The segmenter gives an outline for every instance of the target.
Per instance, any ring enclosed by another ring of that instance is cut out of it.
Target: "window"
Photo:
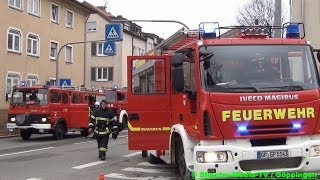
[[[56,79],[54,78],[49,78],[49,85],[52,86],[56,86]]]
[[[130,25],[126,23],[124,25],[124,29],[128,30],[129,32],[130,30]]]
[[[8,73],[6,79],[6,93],[8,93],[9,97],[11,97],[12,91],[14,86],[15,86],[19,85],[20,81],[20,75],[17,73]]]
[[[27,87],[28,86],[34,86],[38,84],[38,76],[36,75],[27,75],[26,80]]]
[[[9,7],[15,8],[21,10],[22,10],[22,0],[10,0],[8,1],[9,3]]]
[[[72,11],[68,10],[66,12],[66,26],[70,28],[73,28],[73,24],[74,14]]]
[[[50,51],[50,58],[51,60],[55,60],[56,59],[59,47],[59,46],[58,42],[52,41],[51,40]]]
[[[149,42],[147,44],[147,51],[149,51],[153,48],[153,44]]]
[[[105,56],[103,52],[104,44],[105,43],[99,43],[95,44],[97,45],[97,54],[96,52],[97,56]]]
[[[79,94],[73,93],[72,96],[72,103],[74,104],[78,104],[80,101]]]
[[[8,32],[7,46],[7,50],[10,51],[20,53],[21,51],[21,38],[22,36],[21,31],[16,29],[10,28]]]
[[[91,21],[93,22],[87,22],[87,31],[96,31],[97,29],[96,25],[96,21]]]
[[[94,81],[113,81],[113,67],[101,67],[97,68],[93,67],[92,69],[91,67],[91,80]]]
[[[28,13],[38,16],[40,15],[40,0],[28,0]]]
[[[61,99],[61,94],[58,92],[51,91],[51,97],[50,95],[51,101],[51,103],[60,103]]]
[[[38,36],[34,34],[29,34],[27,37],[27,54],[30,55],[35,56],[39,56],[39,36]]]
[[[62,103],[64,104],[68,104],[68,97],[69,97],[67,93],[62,93]]]
[[[161,59],[148,59],[144,61],[143,65],[140,66],[133,69],[132,67],[132,93],[137,94],[146,94],[161,93],[165,93],[165,61]],[[142,60],[137,60],[138,62]]]
[[[73,59],[73,47],[71,46],[66,46],[66,53],[65,62],[68,63],[72,63],[73,62],[72,57]]]
[[[51,21],[57,23],[59,23],[59,12],[60,14],[59,10],[59,6],[54,4],[51,4]]]

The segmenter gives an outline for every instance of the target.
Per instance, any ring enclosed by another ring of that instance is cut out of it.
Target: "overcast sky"
[[[107,9],[114,15],[121,15],[129,20],[170,20],[175,20],[183,22],[192,29],[197,29],[200,22],[217,21],[219,22],[220,26],[233,25],[235,24],[235,19],[238,9],[248,0],[172,0],[85,0],[88,2],[96,6],[104,6],[107,1]],[[182,25],[170,23],[149,23],[135,22],[142,27],[142,31],[152,33],[154,33],[163,38],[167,38],[182,27]],[[288,0],[283,0],[283,4],[288,4]],[[289,9],[286,13],[289,14]],[[83,0],[78,0],[82,2]]]

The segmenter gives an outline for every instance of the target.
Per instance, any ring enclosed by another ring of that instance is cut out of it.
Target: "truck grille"
[[[293,157],[291,158],[285,158],[275,159],[257,160],[247,160],[241,161],[239,162],[240,168],[244,171],[262,170],[269,169],[274,169],[285,168],[283,169],[291,168],[295,168],[299,167],[302,161],[302,157]]]
[[[286,124],[272,125],[248,125],[247,127],[248,133],[244,135],[257,135],[276,134],[274,133],[278,134],[297,133],[299,132],[299,129],[293,129],[291,122],[290,124]],[[303,124],[301,124],[301,128],[303,128]]]

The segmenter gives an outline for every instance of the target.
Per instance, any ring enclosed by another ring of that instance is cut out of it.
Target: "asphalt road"
[[[132,179],[151,180],[158,180],[177,179],[174,169],[171,165],[163,164],[157,164],[155,165],[148,163],[147,159],[141,157],[141,152],[129,151],[127,143],[128,137],[126,132],[121,132],[117,140],[110,138],[106,161],[99,161],[96,141],[90,138],[84,138],[77,134],[70,134],[63,140],[59,141],[53,140],[52,135],[33,135],[30,140],[25,141],[18,137],[0,139],[0,180],[83,180],[97,180],[102,173],[106,180]]]

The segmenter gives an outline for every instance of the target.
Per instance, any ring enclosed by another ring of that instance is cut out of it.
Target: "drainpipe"
[[[305,11],[305,0],[301,0],[301,19],[302,23],[306,24],[305,23],[305,17],[304,19]]]
[[[132,36],[132,57],[134,54],[134,47],[133,49],[134,45],[134,36]]]
[[[87,56],[86,58],[87,52],[87,45],[85,42],[84,47],[84,76],[83,80],[84,80],[83,84],[86,88],[86,74],[87,60]],[[91,15],[91,14],[88,16],[87,16],[84,27],[84,41],[87,41],[87,31],[86,26],[87,22]]]

